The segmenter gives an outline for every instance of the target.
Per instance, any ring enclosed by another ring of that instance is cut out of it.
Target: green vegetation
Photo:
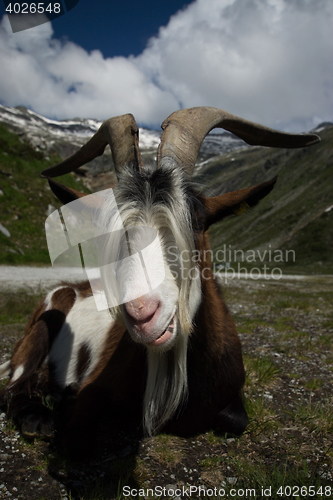
[[[0,324],[5,325],[15,324],[20,323],[26,325],[39,300],[41,300],[43,295],[42,293],[32,295],[23,290],[15,292],[11,291],[5,291],[7,292],[0,291]]]
[[[315,434],[322,434],[326,436],[333,431],[333,399],[328,399],[322,404],[309,404],[304,406],[300,405],[294,410],[293,417],[297,423],[301,423],[305,425],[309,428],[309,431]]]
[[[213,249],[217,250],[223,248],[234,250],[244,250],[244,262],[239,252],[237,258],[226,256],[226,262],[230,262],[232,267],[236,269],[239,261],[241,266],[249,269],[257,267],[261,270],[265,263],[271,271],[276,267],[291,273],[327,274],[333,272],[333,263],[330,250],[333,246],[333,209],[329,210],[333,206],[332,190],[333,168],[333,126],[319,133],[322,139],[321,143],[307,149],[283,150],[264,148],[257,148],[235,151],[216,160],[200,171],[200,181],[206,183],[208,192],[218,194],[261,183],[278,175],[278,180],[272,192],[253,209],[240,216],[234,216],[211,228]],[[246,262],[247,252],[251,250],[260,251],[260,256],[256,255],[256,262]]]
[[[280,372],[280,370],[269,358],[263,357],[256,358],[248,356],[245,356],[244,362],[245,364],[247,375],[247,384],[250,386],[256,385],[265,386],[269,385],[270,381],[274,380]]]
[[[56,154],[48,160],[45,159],[42,153],[36,151],[26,142],[21,142],[18,136],[8,131],[4,126],[0,124],[0,222],[10,233],[9,237],[0,231],[0,264],[50,264],[45,235],[44,225],[49,209],[54,210],[61,205],[52,193],[46,180],[40,177],[40,171],[62,160]],[[76,181],[73,175],[69,174],[56,179],[70,187],[87,192],[85,188],[80,183]]]

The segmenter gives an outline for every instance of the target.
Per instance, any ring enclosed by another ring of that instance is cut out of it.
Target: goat
[[[106,408],[135,414],[141,418],[145,432],[150,436],[162,429],[182,435],[191,435],[211,428],[226,433],[241,434],[249,421],[241,398],[245,377],[240,343],[233,321],[221,296],[213,275],[209,252],[208,228],[226,217],[253,207],[273,189],[276,178],[255,186],[212,197],[205,197],[192,182],[191,178],[202,141],[211,129],[219,127],[234,133],[249,144],[288,148],[309,146],[321,140],[315,135],[282,133],[242,119],[216,108],[200,107],[177,111],[165,119],[155,167],[144,167],[138,144],[138,128],[131,113],[107,120],[96,133],[78,152],[59,164],[43,171],[41,175],[47,178],[54,193],[64,205],[79,200],[88,206],[89,196],[62,185],[50,178],[73,171],[104,152],[105,146],[110,145],[118,181],[114,194],[121,222],[127,233],[139,227],[155,229],[161,243],[163,262],[150,254],[149,271],[151,277],[164,267],[165,276],[161,284],[147,293],[141,293],[141,274],[133,263],[128,284],[137,295],[129,300],[123,298],[112,307],[97,310],[90,282],[62,283],[48,294],[33,314],[23,338],[16,344],[11,360],[0,366],[0,377],[9,376],[9,381],[2,393],[2,402],[7,404],[8,412],[25,436],[51,436],[53,429],[53,416],[42,403],[42,395],[73,393],[62,432],[62,442],[67,450],[80,454],[91,447],[97,423]],[[109,221],[110,203],[106,198],[98,209],[99,218]],[[182,270],[181,277],[175,272],[169,249],[177,249],[176,271]],[[194,262],[183,257],[196,253],[201,257]],[[106,270],[104,285],[108,287],[108,275]],[[115,248],[116,255],[121,255],[121,249]],[[114,283],[108,290],[112,295]],[[105,250],[115,251],[108,245]]]

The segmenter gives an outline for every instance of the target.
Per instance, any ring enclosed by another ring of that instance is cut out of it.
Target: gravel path
[[[33,291],[50,289],[53,286],[63,280],[70,281],[79,281],[87,278],[86,277],[81,268],[72,268],[58,267],[54,268],[50,267],[11,266],[0,265],[0,289],[9,289],[16,290],[23,287],[29,287]]]
[[[58,283],[63,280],[70,281],[80,281],[88,278],[81,268],[52,267],[12,266],[0,265],[0,289],[9,289],[16,290],[23,287],[29,287],[32,291],[47,290]],[[313,281],[318,281],[319,276],[313,275],[298,275],[282,274],[281,279],[269,279],[270,282],[278,283],[282,280]],[[233,279],[231,272],[223,273],[218,274],[218,279],[224,286],[234,279],[241,279],[242,280],[247,278],[244,273],[236,273]],[[323,276],[319,278],[324,281],[328,279],[332,279],[332,276]],[[249,278],[250,283],[258,280]]]

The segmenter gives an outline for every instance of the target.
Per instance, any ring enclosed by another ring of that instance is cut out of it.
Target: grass
[[[36,151],[26,142],[22,142],[18,136],[8,131],[6,127],[0,124],[0,185],[2,194],[0,196],[0,223],[9,231],[10,236],[0,233],[0,264],[50,264],[46,242],[44,226],[48,210],[54,210],[61,205],[52,193],[46,180],[39,177],[42,170],[60,161],[60,157],[54,155],[49,159],[45,159],[42,153]],[[75,178],[71,173],[56,179],[68,186],[81,191],[88,191]]]
[[[43,297],[43,293],[35,294],[29,294],[24,290],[14,292],[10,291],[2,292],[0,290],[0,324],[7,325],[18,323],[25,324],[27,323],[33,311],[36,307],[38,303]]]
[[[208,468],[208,469],[216,467],[220,465],[223,460],[222,458],[217,456],[212,456],[214,457],[207,457],[199,462],[199,465],[204,468]]]
[[[245,318],[241,315],[238,314],[234,316],[235,320],[238,321],[238,332],[242,334],[251,334],[255,328],[262,327],[267,327],[271,325],[267,322],[268,321],[257,319],[259,318],[249,318],[245,317]]]
[[[292,497],[293,498],[310,498],[312,492],[318,492],[323,486],[322,479],[313,475],[305,463],[300,466],[291,469],[289,463],[281,463],[276,461],[272,468],[272,472],[268,474],[264,462],[259,460],[255,463],[250,463],[244,459],[236,459],[234,463],[240,479],[237,483],[237,489],[244,489],[248,491],[248,495],[250,495],[250,488],[252,488],[252,496],[255,490],[256,496],[260,496],[268,498],[277,499]],[[246,480],[242,479],[244,476]]]
[[[314,378],[305,383],[304,387],[310,391],[314,391],[322,387],[323,383],[320,379],[316,378]]]
[[[333,399],[329,399],[321,404],[313,404],[301,405],[296,408],[293,414],[294,422],[300,422],[304,425],[306,425],[311,433],[327,435],[333,432]]]
[[[262,386],[267,387],[270,383],[274,381],[280,372],[282,370],[272,362],[269,358],[263,357],[257,358],[246,355],[244,357],[244,361],[247,378],[247,386],[251,387],[256,386]]]
[[[182,451],[179,446],[178,440],[169,435],[165,434],[160,434],[154,439],[153,453],[150,455],[153,456],[162,464],[168,466],[176,464],[181,462],[182,456]]]
[[[250,420],[250,423],[246,431],[246,432],[250,434],[253,439],[262,434],[270,433],[279,427],[277,415],[271,407],[269,403],[262,394],[259,396],[249,396],[247,397],[245,406]]]

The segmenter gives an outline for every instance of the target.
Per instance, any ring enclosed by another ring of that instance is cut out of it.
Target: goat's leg
[[[38,394],[37,390],[37,383],[33,380],[28,380],[24,383],[21,383],[19,390],[11,391],[12,387],[5,388],[0,395],[0,405],[7,414],[7,418],[11,418],[23,436],[27,438],[42,437],[50,438],[53,432],[54,424],[51,409],[46,406],[43,402],[42,393]]]
[[[242,399],[243,398],[239,395],[231,401],[223,410],[219,412],[216,418],[214,427],[215,427],[217,431],[224,433],[239,435],[243,433],[248,425],[249,421]]]
[[[10,380],[0,395],[0,401],[6,412],[8,417],[12,419],[23,435],[29,438],[39,436],[50,437],[53,430],[52,412],[43,403],[43,396],[49,387],[49,369],[45,361],[49,353],[52,340],[48,323],[54,322],[63,323],[64,315],[58,311],[48,311],[41,314],[39,319],[16,345],[10,364]]]
[[[108,395],[105,390],[93,384],[89,384],[83,390],[79,392],[77,396],[69,406],[63,413],[62,422],[63,420],[61,435],[61,444],[65,452],[74,460],[83,459],[88,456],[92,452],[94,445],[99,422],[108,402]]]
[[[25,336],[15,346],[9,367],[10,379],[7,385],[0,395],[0,403],[7,408],[7,416],[13,419],[23,434],[28,437],[43,436],[49,437],[52,433],[53,427],[52,411],[43,404],[43,398],[49,391],[52,384],[47,359],[54,341],[61,329],[68,313],[74,303],[76,295],[74,290],[67,286],[54,292],[52,299],[53,308],[46,310],[46,301],[42,301],[33,314],[27,327]],[[2,371],[8,371],[7,364]]]
[[[11,418],[19,429],[22,435],[26,438],[31,439],[36,437],[51,438],[54,430],[54,423],[51,410],[43,404],[42,399],[36,396],[30,397],[27,393],[21,392],[23,393],[13,395],[8,405],[7,416]]]

